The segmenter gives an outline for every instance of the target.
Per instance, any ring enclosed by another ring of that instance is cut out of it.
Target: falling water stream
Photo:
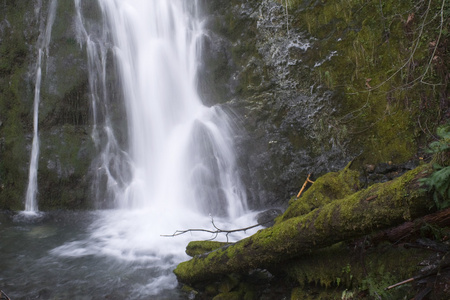
[[[50,299],[101,299],[174,299],[186,297],[177,290],[178,283],[172,272],[177,264],[190,258],[184,253],[187,243],[192,240],[213,238],[209,233],[188,234],[176,237],[161,237],[181,229],[198,228],[212,229],[211,218],[219,228],[239,228],[254,224],[255,214],[247,210],[245,190],[240,182],[233,149],[233,129],[227,113],[219,106],[206,107],[196,91],[196,75],[201,53],[202,23],[198,13],[200,9],[196,0],[97,0],[104,19],[100,26],[91,26],[83,14],[83,0],[75,0],[77,37],[80,47],[86,50],[88,60],[90,93],[94,124],[92,133],[99,155],[93,163],[94,180],[92,184],[98,206],[110,208],[74,215],[69,212],[49,213],[35,220],[17,219],[10,227],[5,215],[0,222],[0,229],[4,241],[22,239],[34,248],[23,247],[15,251],[18,258],[12,267],[0,275],[0,285],[17,299],[40,296]],[[107,82],[110,61],[107,57],[112,57],[120,78],[120,89],[126,114],[125,130],[114,123],[117,106],[112,104]],[[228,237],[235,241],[254,232],[249,231]],[[126,131],[126,139],[120,136]]]
[[[29,169],[29,179],[26,194],[24,214],[37,214],[38,210],[37,197],[37,176],[38,168],[39,146],[39,134],[38,129],[39,115],[40,93],[42,77],[42,63],[44,53],[48,58],[48,49],[51,38],[51,34],[56,12],[57,2],[56,0],[52,0],[49,9],[45,27],[41,26],[41,31],[38,42],[38,55],[36,67],[36,74],[33,113],[33,137]]]

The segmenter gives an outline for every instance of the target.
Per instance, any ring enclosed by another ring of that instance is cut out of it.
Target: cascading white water
[[[42,76],[42,61],[44,52],[48,58],[48,48],[50,41],[52,28],[55,18],[57,4],[57,0],[52,0],[50,5],[45,28],[41,30],[38,42],[38,56],[36,68],[36,75],[35,86],[34,103],[33,107],[34,111],[33,116],[33,138],[29,169],[29,178],[26,195],[24,213],[35,213],[38,211],[37,196],[37,176],[39,152],[39,130],[38,132],[40,93]]]
[[[86,46],[89,69],[89,78],[94,119],[93,137],[100,153],[99,158],[94,164],[96,175],[95,189],[107,188],[105,192],[100,192],[98,201],[113,203],[114,210],[99,211],[88,240],[71,242],[53,250],[53,254],[68,256],[84,256],[89,255],[112,256],[120,260],[138,264],[139,269],[154,270],[147,283],[136,288],[138,294],[156,294],[162,289],[170,289],[177,285],[172,270],[176,264],[187,258],[184,250],[189,240],[211,238],[210,234],[194,237],[190,235],[173,238],[163,238],[160,234],[170,234],[179,229],[196,228],[211,228],[211,214],[216,225],[229,228],[245,227],[253,222],[254,213],[248,214],[245,191],[240,182],[233,150],[232,129],[226,113],[219,106],[211,107],[204,106],[196,90],[196,77],[198,61],[201,54],[200,43],[203,34],[196,0],[97,0],[104,18],[102,30],[84,18],[82,0],[74,0],[77,12],[76,23],[79,43]],[[108,57],[112,54],[118,70],[126,114],[127,137],[128,145],[122,145],[118,126],[112,120],[118,104],[112,105],[109,96],[113,91],[107,89]],[[242,237],[243,233],[235,235],[234,239]]]
[[[115,55],[120,71],[127,113],[130,145],[129,151],[132,162],[132,178],[121,197],[117,197],[119,208],[136,208],[162,206],[158,209],[177,211],[189,209],[220,215],[239,216],[245,209],[245,196],[240,185],[235,166],[229,129],[225,121],[226,116],[218,107],[210,108],[203,106],[196,91],[196,70],[199,51],[199,39],[202,34],[200,23],[195,17],[196,1],[146,1],[112,1],[100,0],[99,2],[109,25]]]
[[[98,0],[106,22],[102,34],[96,35],[85,28],[81,8],[81,0],[75,0],[79,44],[86,43],[89,65],[91,95],[94,114],[94,125],[93,138],[99,146],[101,153],[97,170],[107,182],[107,195],[119,208],[159,208],[174,211],[195,210],[218,215],[235,217],[240,215],[246,210],[246,200],[236,169],[232,147],[231,133],[226,114],[218,107],[209,108],[203,105],[196,91],[196,69],[199,52],[199,39],[202,34],[200,23],[195,17],[197,6],[196,2],[176,1],[114,1]],[[113,51],[119,70],[127,113],[129,146],[126,155],[119,145],[111,121],[108,94],[106,87],[106,56],[109,51]],[[125,178],[119,170],[131,169],[131,178]],[[97,124],[98,114],[104,118],[103,124]]]

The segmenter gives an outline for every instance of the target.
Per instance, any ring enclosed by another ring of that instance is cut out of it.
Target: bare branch
[[[228,243],[228,235],[232,233],[244,231],[245,232],[250,229],[252,229],[265,224],[272,222],[274,220],[265,221],[267,222],[260,223],[250,226],[243,228],[241,228],[229,230],[222,229],[216,226],[214,222],[214,220],[211,216],[211,222],[213,226],[216,230],[200,229],[196,229],[176,230],[174,234],[168,235],[161,235],[159,236],[166,237],[173,237],[181,235],[190,232],[205,232],[213,234],[215,236],[209,240],[213,240],[217,238],[218,234],[222,233],[226,234],[227,240]]]

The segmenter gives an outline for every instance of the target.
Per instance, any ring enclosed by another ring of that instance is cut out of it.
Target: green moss
[[[230,245],[230,243],[213,241],[192,241],[187,245],[186,249],[186,253],[190,256],[192,257],[194,256],[203,254],[217,249],[227,245]]]
[[[0,159],[0,209],[22,209],[28,175],[28,167],[29,155],[26,147],[30,142],[26,134],[31,132],[32,120],[27,119],[31,114],[32,100],[27,102],[23,99],[32,99],[31,89],[25,81],[28,70],[27,62],[30,49],[28,45],[32,43],[30,39],[34,38],[32,29],[28,29],[25,16],[29,6],[25,1],[19,1],[13,5],[5,4],[0,7],[0,16],[8,21],[8,26],[2,26],[2,41],[0,45]],[[27,36],[23,33],[27,31]]]
[[[89,200],[89,182],[87,176],[91,161],[87,158],[92,157],[95,150],[93,143],[88,133],[84,127],[69,125],[67,124],[59,128],[51,131],[41,132],[41,148],[39,164],[39,175],[38,179],[39,193],[46,196],[38,198],[40,209],[46,210],[63,208],[68,209],[90,208]]]
[[[217,282],[215,283],[211,283],[206,285],[204,289],[206,295],[211,297],[211,298],[219,293],[217,285],[218,285]]]
[[[323,134],[320,127],[315,128],[319,131],[315,149],[327,143],[327,131],[332,130],[334,138],[341,144],[350,142],[350,151],[362,152],[361,157],[367,162],[374,163],[391,161],[401,163],[411,158],[423,143],[422,139],[426,134],[420,130],[423,123],[427,123],[431,131],[440,121],[444,107],[440,104],[445,98],[447,86],[444,74],[448,73],[448,64],[437,64],[428,65],[431,57],[430,44],[437,40],[439,33],[440,19],[434,17],[439,11],[442,1],[434,0],[431,4],[432,10],[426,15],[427,3],[418,4],[413,1],[382,1],[375,0],[363,1],[357,0],[307,1],[287,0],[289,12],[292,17],[290,26],[308,32],[317,39],[313,46],[314,51],[309,51],[305,60],[313,68],[311,84],[319,82],[325,87],[334,91],[338,96],[333,99],[333,107],[340,107],[335,114],[324,119]],[[445,61],[448,55],[445,51],[440,51],[435,60]],[[440,39],[442,48],[448,44],[448,37]],[[313,67],[317,61],[324,61],[319,67]],[[432,69],[441,70],[439,74]],[[343,127],[347,133],[342,134]],[[287,2],[279,0],[283,5]]]
[[[213,299],[231,299],[250,300],[254,300],[258,299],[258,294],[256,290],[258,284],[253,281],[248,283],[245,277],[234,274],[228,275],[217,283],[217,287],[204,292]]]
[[[346,168],[338,172],[331,172],[319,177],[309,189],[304,192],[300,198],[293,197],[288,208],[284,214],[276,219],[276,222],[279,223],[287,219],[309,213],[309,212],[318,207],[320,207],[336,199],[340,199],[346,196],[354,193],[358,190],[360,185],[359,180],[359,172],[350,169],[351,162],[349,163]]]
[[[223,279],[222,279],[218,287],[219,292],[224,293],[228,293],[236,289],[239,285],[239,283],[241,279],[241,277],[233,274],[229,274]]]
[[[187,295],[189,299],[194,298],[198,295],[198,291],[195,289],[187,285],[183,285],[181,289],[181,291]]]
[[[328,290],[325,291],[314,287],[306,289],[299,287],[297,287],[292,290],[291,296],[291,300],[307,300],[334,299],[341,299],[341,296],[340,291],[336,291]]]
[[[187,262],[179,264],[174,271],[180,281],[187,283],[218,276],[227,272],[245,272],[251,269],[264,267],[275,264],[306,253],[311,250],[323,247],[341,241],[368,234],[378,229],[383,229],[423,215],[429,205],[430,200],[424,192],[420,190],[417,180],[430,172],[429,164],[408,172],[390,182],[373,185],[366,189],[333,201],[304,215],[288,218],[272,227],[259,231],[255,234],[227,248],[221,248],[204,256],[197,256]]]
[[[16,66],[24,63],[27,53],[27,49],[26,45],[25,40],[22,34],[16,31],[10,36],[10,38],[7,42],[3,42],[0,46],[0,74],[4,75],[13,73]],[[10,48],[9,43],[11,43],[11,47]]]
[[[242,295],[240,292],[236,291],[234,292],[222,293],[214,297],[213,300],[242,300]]]
[[[379,295],[384,299],[396,299],[412,293],[410,285],[403,286],[402,288],[386,291],[385,288],[393,284],[415,276],[421,268],[418,264],[430,255],[427,251],[411,248],[395,247],[389,244],[380,245],[374,248],[370,248],[363,253],[356,253],[354,249],[350,249],[343,242],[330,247],[318,250],[297,260],[292,260],[285,269],[289,277],[296,280],[299,286],[293,292],[291,299],[302,299],[301,295],[307,299],[321,299],[313,296],[320,293],[327,298],[333,298],[340,299],[345,291],[351,291],[354,295],[367,293],[371,296]]]
[[[73,29],[65,22],[74,15],[74,4],[70,1],[59,1],[52,32],[52,39],[48,50],[51,58],[51,62],[43,58],[43,65],[39,119],[40,151],[38,181],[39,209],[70,208],[89,208],[89,169],[94,150],[89,134],[90,106],[86,68],[86,52],[75,42]],[[0,47],[0,207],[18,210],[23,209],[23,205],[27,182],[33,127],[34,74],[29,74],[30,70],[34,71],[36,66],[36,45],[39,35],[40,16],[36,15],[26,0],[0,5],[0,13],[9,25],[2,27],[2,41]],[[82,4],[88,18],[99,17],[99,7],[93,2]],[[41,12],[45,15],[48,3],[44,3]]]
[[[430,166],[424,166],[406,173],[402,176],[386,183],[379,183],[359,192],[347,197],[345,201],[340,201],[333,206],[335,207],[330,206],[326,209],[331,210],[329,214],[334,213],[337,219],[338,224],[341,222],[346,222],[346,227],[341,230],[352,230],[354,226],[369,227],[372,223],[379,227],[384,227],[390,222],[395,219],[399,219],[399,222],[410,220],[415,216],[420,215],[421,211],[426,205],[411,209],[409,205],[413,204],[407,199],[416,199],[423,193],[420,189],[418,183],[414,183],[414,187],[407,187],[411,182],[415,182],[415,178],[420,178],[422,173],[426,173],[430,171]],[[374,214],[361,214],[361,209],[371,209]],[[367,203],[367,207],[355,205],[362,199]],[[372,206],[371,203],[376,201],[382,206]],[[356,215],[363,216],[360,218],[355,218]],[[317,223],[318,228],[323,224]]]
[[[305,256],[305,258],[298,261],[293,261],[291,265],[286,268],[286,272],[300,284],[300,287],[305,287],[306,285],[313,284],[327,288],[334,286],[339,286],[342,288],[348,288],[352,286],[353,276],[348,270],[349,266],[349,261],[348,250],[343,242],[330,247],[318,250],[311,254]]]

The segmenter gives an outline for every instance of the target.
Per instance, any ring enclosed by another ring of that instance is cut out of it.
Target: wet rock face
[[[74,4],[70,1],[58,1],[55,20],[52,29],[52,35],[48,49],[42,60],[42,80],[40,92],[39,123],[40,148],[38,181],[39,209],[66,208],[79,208],[88,206],[89,192],[89,166],[95,153],[89,134],[91,130],[90,103],[88,87],[87,65],[85,51],[76,41],[76,33],[74,21]],[[3,141],[0,150],[0,184],[5,187],[0,190],[0,207],[22,210],[28,178],[28,170],[33,132],[33,107],[37,67],[38,46],[46,27],[50,1],[6,1],[0,5],[1,16],[0,25],[1,53],[0,71],[1,75],[0,86],[0,140]]]
[[[38,34],[37,17],[32,9],[27,9],[30,5],[29,1],[3,1],[0,5],[0,119],[2,124],[0,130],[0,208],[23,208],[21,201],[24,195],[29,157],[27,153],[28,138],[32,124],[32,119],[28,120],[31,106],[26,99],[33,99],[33,87],[28,80],[30,76],[28,67],[34,54],[33,43]]]
[[[361,171],[360,182],[365,186],[369,186],[375,183],[386,182],[400,176],[406,172],[415,168],[420,165],[420,160],[412,160],[405,163],[396,165],[391,162],[385,163],[380,163],[376,165],[368,164],[363,167]]]
[[[274,219],[283,213],[282,212],[280,209],[276,209],[272,208],[272,209],[267,210],[259,213],[256,217],[257,223],[262,225],[265,227],[270,227],[274,225],[275,224]]]
[[[336,130],[328,128],[323,119],[329,114],[333,114],[336,108],[331,103],[335,95],[315,86],[310,78],[311,68],[302,62],[308,59],[309,51],[314,40],[287,23],[290,17],[285,8],[275,1],[224,1],[213,0],[204,3],[205,25],[207,31],[203,44],[204,62],[199,74],[199,89],[206,104],[211,105],[219,103],[229,108],[236,117],[238,157],[252,207],[257,208],[287,204],[286,200],[296,193],[307,174],[313,172],[318,174],[343,167],[348,160],[343,151],[344,147],[334,135]]]

